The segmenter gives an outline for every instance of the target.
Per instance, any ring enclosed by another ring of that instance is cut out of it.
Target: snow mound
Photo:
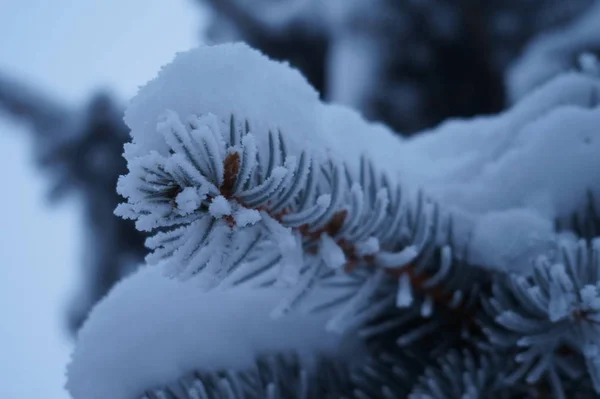
[[[575,61],[579,56],[587,51],[596,51],[600,45],[600,2],[596,1],[591,7],[578,18],[565,27],[554,32],[540,35],[529,44],[521,57],[511,68],[507,76],[507,86],[509,97],[514,101],[523,97],[533,89],[543,84],[558,75],[575,67]]]
[[[414,187],[421,187],[429,194],[439,199],[442,204],[478,214],[520,207],[532,209],[548,218],[553,218],[563,213],[569,213],[580,206],[578,200],[585,200],[585,189],[600,188],[592,172],[598,167],[600,146],[600,133],[597,128],[600,116],[599,104],[589,103],[595,92],[600,95],[600,82],[591,78],[575,73],[560,76],[529,95],[511,109],[497,116],[450,121],[405,142],[397,156],[396,164],[402,180]]]
[[[313,123],[316,107],[319,103],[318,94],[300,73],[286,64],[270,60],[259,52],[244,44],[236,43],[201,47],[195,50],[177,54],[173,62],[162,68],[157,77],[142,87],[125,112],[125,121],[130,128],[136,153],[143,154],[152,149],[164,154],[167,150],[163,138],[156,129],[158,119],[168,109],[183,117],[194,114],[199,116],[211,113],[222,119],[222,123],[229,123],[230,114],[249,119],[253,130],[261,131],[282,129],[288,136],[301,137],[317,130]]]
[[[497,116],[447,122],[406,142],[396,156],[400,179],[413,189],[419,187],[438,202],[446,212],[453,214],[461,235],[458,240],[471,239],[472,263],[501,270],[527,271],[537,256],[544,255],[551,259],[558,248],[553,226],[556,220],[568,220],[587,206],[588,192],[592,193],[597,209],[600,205],[600,182],[595,176],[600,167],[600,109],[593,100],[600,92],[599,81],[581,74],[569,73],[554,79],[523,99],[511,109]],[[508,255],[508,251],[522,255],[518,260]],[[528,230],[532,235],[523,236]]]
[[[67,371],[68,377],[67,388],[74,399],[128,399],[139,397],[146,390],[172,382],[193,370],[239,369],[250,366],[259,354],[296,351],[309,363],[312,354],[352,353],[340,347],[347,345],[357,345],[351,337],[344,338],[325,332],[325,324],[330,315],[293,315],[273,321],[268,314],[283,298],[285,291],[279,288],[254,290],[244,288],[236,288],[226,291],[203,293],[193,281],[180,282],[165,278],[159,268],[143,267],[134,275],[119,283],[94,309],[78,336],[78,343]]]

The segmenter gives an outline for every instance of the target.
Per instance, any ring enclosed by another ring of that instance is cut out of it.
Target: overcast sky
[[[0,204],[0,397],[20,399],[65,399],[69,397],[63,389],[65,364],[68,360],[70,345],[64,329],[64,308],[73,293],[82,254],[80,250],[82,228],[78,203],[74,198],[57,207],[49,207],[43,198],[48,183],[32,163],[32,144],[24,127],[0,115],[0,165],[3,177]],[[154,76],[160,66],[171,60],[176,52],[191,48],[199,42],[202,14],[193,0],[0,0],[0,71],[19,78],[72,107],[79,107],[94,88],[108,87],[125,102],[136,92],[138,86]]]

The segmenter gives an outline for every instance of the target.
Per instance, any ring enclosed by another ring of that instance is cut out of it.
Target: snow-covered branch
[[[397,302],[410,304],[410,289],[439,285],[462,262],[500,270],[512,269],[527,273],[529,263],[541,254],[551,256],[556,247],[554,221],[578,212],[588,192],[599,192],[594,176],[583,172],[597,166],[598,160],[593,154],[598,143],[590,137],[599,112],[590,100],[598,90],[598,82],[575,74],[551,83],[499,117],[449,123],[414,140],[401,140],[381,126],[368,124],[347,109],[320,103],[314,91],[294,72],[241,45],[223,45],[180,56],[159,78],[143,89],[126,114],[134,139],[126,150],[130,171],[119,183],[119,191],[129,199],[117,212],[136,221],[142,230],[162,229],[148,244],[154,250],[148,261],[166,263],[170,275],[188,278],[202,273],[205,286],[214,286],[228,280],[233,285],[261,275],[256,284],[302,281],[295,296],[304,296],[324,270],[354,270],[356,265],[394,269],[401,282]],[[578,120],[578,134],[565,134],[557,120]],[[186,85],[200,76],[201,85],[191,93]],[[549,174],[550,167],[571,168],[571,172]],[[579,161],[562,165],[555,160],[569,156]],[[516,182],[539,175],[536,185]],[[459,294],[452,292],[437,297],[441,303]],[[423,189],[434,201],[415,194]],[[446,234],[450,218],[453,225],[452,234]],[[400,190],[399,176],[409,188]],[[513,142],[527,143],[513,150]],[[529,174],[515,172],[527,166]],[[540,150],[548,157],[534,158]],[[244,65],[229,62],[233,57]]]
[[[489,311],[495,318],[497,325],[485,329],[494,344],[512,349],[519,348],[515,358],[517,363],[506,379],[515,382],[523,379],[530,383],[536,383],[543,377],[550,380],[556,397],[564,397],[560,374],[565,373],[577,379],[587,369],[596,391],[600,393],[600,238],[591,242],[565,243],[562,247],[560,260],[555,263],[541,257],[530,277],[510,275],[509,281],[498,281],[488,305]],[[576,356],[581,356],[585,362],[579,363]]]
[[[413,139],[401,139],[385,127],[365,122],[359,115],[341,106],[322,104],[317,94],[295,70],[270,60],[241,43],[203,48],[180,55],[137,95],[124,115],[133,139],[124,150],[130,172],[119,180],[118,191],[128,200],[115,212],[136,221],[138,229],[155,233],[146,243],[153,251],[146,259],[166,275],[186,281],[164,283],[195,292],[208,310],[218,309],[206,299],[242,291],[258,298],[276,289],[281,295],[262,313],[319,319],[311,331],[357,332],[368,353],[363,368],[351,371],[355,397],[427,397],[429,391],[454,389],[455,395],[519,392],[530,381],[536,390],[551,386],[558,398],[571,388],[557,385],[555,369],[567,367],[560,356],[538,356],[540,346],[529,345],[548,329],[570,343],[566,330],[588,328],[570,315],[591,315],[598,276],[575,273],[540,278],[540,265],[568,264],[560,250],[563,242],[592,238],[597,221],[578,231],[569,227],[573,215],[597,215],[600,185],[596,170],[600,170],[598,79],[586,74],[569,73],[546,84],[500,116],[448,122]],[[135,392],[161,392],[201,366],[205,355],[196,353],[185,367],[136,380]],[[587,332],[578,334],[574,352],[584,357],[585,378],[597,379],[594,347]],[[553,299],[542,313],[533,288],[525,293],[514,289],[513,281],[525,281]],[[89,324],[89,334],[107,334],[109,311]],[[212,314],[196,318],[217,327],[231,325]],[[177,358],[166,357],[170,368],[186,356],[180,347],[170,349]],[[282,343],[275,351],[299,351],[292,341]],[[98,382],[88,371],[72,378],[76,387],[85,377]],[[390,382],[390,372],[401,375],[405,385]],[[152,296],[156,309],[169,294]],[[584,260],[579,270],[592,270],[596,264]],[[253,360],[233,368],[251,370]],[[510,371],[515,362],[524,364],[516,374]],[[178,314],[177,304],[162,313]],[[310,347],[309,353],[323,353],[322,347]],[[120,381],[118,375],[106,375],[106,381]],[[451,384],[458,374],[465,377],[460,384]],[[104,353],[101,345],[92,343],[93,350]],[[557,230],[556,225],[566,225],[569,232]],[[424,376],[418,384],[411,372]],[[235,314],[235,306],[225,309],[218,310]],[[583,279],[585,287],[573,289]],[[210,335],[194,338],[211,341]]]

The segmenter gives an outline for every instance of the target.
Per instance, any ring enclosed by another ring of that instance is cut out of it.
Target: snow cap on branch
[[[171,110],[182,117],[212,113],[227,123],[231,114],[247,118],[252,122],[252,130],[284,129],[287,135],[301,137],[314,129],[314,109],[318,103],[318,94],[298,71],[273,61],[243,43],[201,47],[195,50],[178,54],[173,62],[163,67],[157,77],[142,87],[125,112],[125,121],[130,128],[138,155],[154,149],[165,155],[167,149],[162,136],[156,132],[156,122],[166,110]]]
[[[68,367],[67,389],[74,398],[97,399],[128,399],[141,397],[145,390],[166,385],[193,371],[241,370],[252,365],[259,355],[291,352],[296,353],[310,366],[314,355],[337,357],[344,347],[343,353],[351,353],[360,348],[353,338],[327,333],[325,327],[328,315],[324,313],[306,315],[297,314],[274,320],[269,317],[269,313],[285,295],[285,291],[279,288],[254,290],[246,287],[203,293],[194,281],[180,282],[165,278],[157,268],[145,267],[134,275],[119,283],[107,297],[95,307],[78,336],[78,344]],[[350,345],[355,349],[348,351],[346,345]]]
[[[323,160],[335,154],[356,166],[361,155],[369,154],[378,167],[384,167],[388,161],[393,159],[401,141],[391,130],[379,124],[368,123],[355,111],[342,106],[322,104],[317,93],[300,73],[287,64],[272,60],[243,43],[235,43],[203,47],[177,55],[174,61],[163,68],[156,78],[142,87],[127,109],[125,115],[125,121],[130,128],[134,146],[127,146],[128,158],[154,150],[165,155],[168,149],[161,134],[156,129],[157,122],[168,109],[183,118],[193,115],[215,114],[224,127],[228,125],[231,114],[248,121],[252,132],[256,138],[259,149],[266,145],[268,130],[283,132],[289,143],[289,152],[296,155],[302,150],[310,149],[312,155]]]

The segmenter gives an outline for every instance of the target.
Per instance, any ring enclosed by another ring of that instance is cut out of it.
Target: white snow
[[[345,265],[346,261],[346,257],[343,251],[331,237],[327,234],[322,234],[320,238],[320,243],[319,254],[322,258],[326,265],[330,268],[335,270],[339,269]]]
[[[587,311],[591,310],[597,313],[600,309],[600,287],[596,285],[587,284],[580,290],[580,294],[582,303],[582,308]]]
[[[421,305],[420,313],[423,318],[427,318],[431,316],[433,309],[433,300],[430,296],[426,296],[425,299]]]
[[[263,213],[260,218],[264,223],[266,228],[271,233],[270,238],[278,248],[278,252],[282,258],[280,262],[280,274],[278,280],[279,284],[296,284],[300,276],[300,268],[304,263],[303,259],[304,255],[299,234],[291,229],[283,226],[267,214]]]
[[[215,218],[220,218],[227,215],[231,215],[232,212],[230,203],[226,198],[220,195],[214,198],[209,206],[209,213]]]
[[[519,272],[527,271],[530,267],[530,263],[538,257],[542,256],[550,260],[554,259],[558,254],[558,246],[554,232],[554,227],[552,223],[530,211],[523,209],[515,209],[502,212],[491,212],[479,218],[474,227],[473,236],[470,246],[470,261],[478,265],[485,265],[489,267]]]
[[[68,369],[67,389],[74,399],[128,399],[139,397],[145,390],[171,382],[194,370],[216,370],[226,368],[240,369],[251,365],[257,354],[295,350],[306,360],[308,367],[313,354],[357,353],[358,345],[351,334],[343,337],[325,332],[325,324],[330,315],[321,313],[311,315],[295,314],[274,320],[268,314],[281,300],[287,291],[275,288],[255,290],[239,287],[225,291],[201,292],[193,281],[180,282],[165,278],[158,268],[146,267],[119,283],[104,300],[97,305],[79,334],[77,346]]]
[[[156,126],[159,116],[169,109],[183,117],[193,114],[200,115],[211,113],[228,123],[231,112],[243,119],[248,118],[254,131],[266,133],[269,127],[282,129],[287,135],[301,137],[305,135],[305,131],[317,131],[313,125],[315,109],[319,104],[317,93],[300,73],[277,62],[269,63],[267,57],[243,44],[224,44],[210,47],[206,46],[193,51],[179,53],[173,62],[162,69],[157,77],[142,88],[126,110],[125,121],[131,129],[134,143],[138,144],[137,149],[141,154],[152,148],[164,154],[167,148],[161,135],[156,132]]]
[[[580,55],[578,59],[579,65],[583,71],[591,75],[600,76],[600,61],[597,56],[589,52],[585,52]]]
[[[564,216],[577,209],[585,198],[582,194],[587,188],[600,189],[599,185],[590,172],[597,169],[598,153],[600,146],[597,125],[600,112],[597,108],[590,109],[589,101],[594,91],[600,94],[600,86],[598,82],[581,75],[567,74],[556,79],[532,94],[505,113],[492,117],[450,121],[407,142],[396,157],[404,158],[405,168],[400,168],[401,178],[412,186],[421,186],[430,195],[443,200],[442,205],[454,207],[478,214],[518,207],[534,209],[545,217]],[[420,167],[408,168],[412,164]]]
[[[404,267],[414,260],[420,253],[420,249],[415,246],[411,245],[398,252],[391,253],[382,251],[376,255],[376,260],[377,264],[387,268],[396,268],[398,269]]]
[[[242,227],[249,225],[252,225],[256,223],[261,220],[260,212],[254,209],[249,209],[241,206],[240,205],[236,211],[235,211],[233,216],[237,226]]]
[[[331,197],[329,194],[325,194],[320,196],[319,196],[316,201],[316,204],[321,207],[324,208],[326,208],[330,206],[331,201]]]
[[[551,225],[558,219],[566,220],[585,206],[588,190],[595,194],[596,207],[600,205],[600,182],[595,177],[595,171],[600,170],[600,131],[596,128],[600,123],[600,109],[589,101],[596,93],[600,93],[598,82],[582,75],[566,74],[550,82],[521,101],[508,111],[495,117],[450,121],[405,143],[397,155],[406,165],[400,169],[400,178],[411,188],[421,187],[427,194],[439,202],[443,211],[453,213],[459,242],[468,237],[475,239],[471,249],[486,243],[476,251],[477,262],[485,266],[516,270],[526,268],[536,256],[536,248],[548,250],[548,240],[556,240],[551,235]],[[508,248],[523,255],[516,263],[508,261]],[[527,230],[531,236],[519,241],[511,237],[512,233],[521,235]]]
[[[356,250],[358,254],[362,256],[369,255],[373,255],[380,250],[380,245],[379,240],[375,237],[370,237],[362,242],[356,243]]]
[[[487,242],[487,251],[479,251],[478,259],[484,265],[507,268],[505,253],[507,246],[519,244],[506,237],[510,230],[502,226],[503,236],[489,220],[508,220],[523,231],[562,218],[567,218],[582,207],[586,191],[591,190],[600,200],[600,183],[593,172],[600,169],[600,110],[590,103],[600,91],[600,85],[590,77],[572,73],[557,78],[526,97],[513,108],[497,116],[450,121],[411,139],[402,139],[384,126],[367,122],[354,111],[339,105],[321,104],[316,93],[298,73],[284,64],[271,60],[243,44],[228,44],[202,48],[180,55],[161,71],[158,77],[142,88],[126,112],[125,120],[131,128],[134,144],[127,151],[128,158],[154,150],[164,153],[166,149],[163,138],[156,130],[156,122],[166,109],[171,109],[180,116],[214,114],[226,130],[232,112],[240,120],[248,119],[258,149],[268,147],[268,130],[280,129],[287,141],[288,155],[297,156],[304,149],[320,164],[327,158],[346,163],[351,171],[357,172],[361,155],[367,155],[378,171],[386,173],[393,184],[400,182],[414,195],[419,188],[439,203],[443,213],[453,213],[457,242],[462,243],[475,231]],[[533,244],[525,241],[525,247],[516,249],[518,253],[529,254]],[[531,259],[521,259],[517,263],[528,264]],[[325,202],[324,196],[316,202]]]
[[[408,307],[412,304],[413,300],[412,287],[410,277],[407,273],[404,273],[400,276],[397,290],[396,301],[396,306],[401,308]]]
[[[200,207],[201,203],[205,196],[199,193],[197,188],[191,187],[186,187],[176,196],[175,201],[179,210],[181,210],[184,214],[188,214],[193,212]]]
[[[596,1],[596,5],[591,5],[582,15],[563,28],[541,35],[529,43],[522,55],[511,68],[507,76],[507,87],[509,96],[513,101],[523,97],[534,88],[539,86],[559,74],[572,69],[576,66],[574,62],[582,52],[598,49],[600,42],[600,2]]]

